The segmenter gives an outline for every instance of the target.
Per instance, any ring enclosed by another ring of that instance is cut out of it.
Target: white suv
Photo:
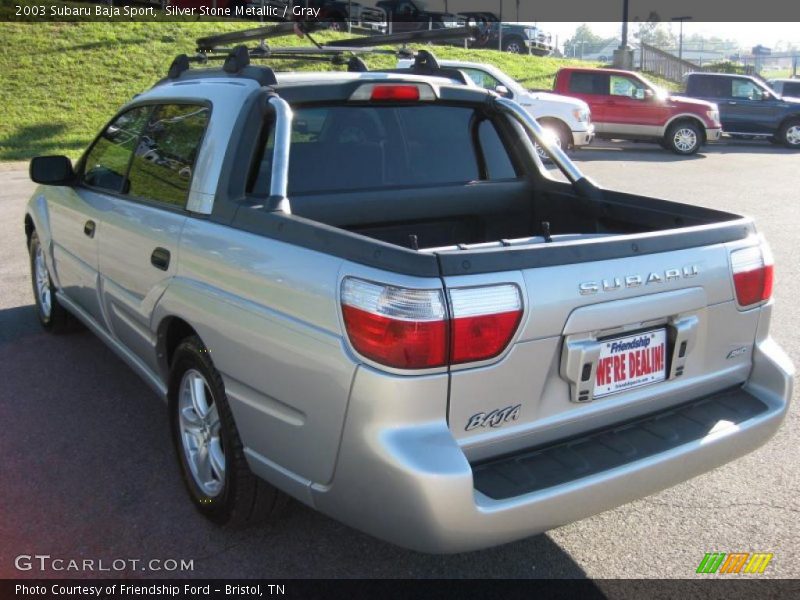
[[[584,101],[552,93],[528,91],[508,74],[489,64],[438,59],[438,63],[443,67],[458,69],[466,75],[479,87],[496,92],[519,103],[535,118],[543,128],[551,133],[551,138],[556,145],[564,149],[581,147],[590,144],[594,137],[594,127],[591,122],[591,114],[588,104]],[[410,68],[413,64],[413,59],[401,59],[398,63],[398,68]]]

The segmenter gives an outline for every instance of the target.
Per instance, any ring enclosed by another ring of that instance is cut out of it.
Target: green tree
[[[577,27],[573,35],[564,42],[565,52],[565,56],[580,56],[580,45],[587,47],[602,44],[605,40],[594,32],[588,24],[585,23]]]
[[[661,48],[667,48],[675,46],[678,43],[676,37],[669,26],[661,22],[657,13],[650,13],[647,21],[637,23],[636,29],[632,35],[641,43],[644,43]]]

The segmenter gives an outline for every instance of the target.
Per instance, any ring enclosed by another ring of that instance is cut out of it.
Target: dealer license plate
[[[665,329],[658,329],[620,338],[604,340],[601,343],[600,355],[597,366],[594,393],[594,398],[604,397],[622,391],[665,380],[666,376],[666,362],[667,338]]]

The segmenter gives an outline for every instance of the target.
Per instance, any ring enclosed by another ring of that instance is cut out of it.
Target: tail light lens
[[[349,278],[344,281],[342,291],[342,309],[345,326],[352,345],[360,354],[380,364],[403,369],[417,369],[439,367],[447,364],[448,323],[444,300],[440,290],[413,290],[381,285]]]
[[[518,327],[522,314],[522,301],[518,287],[510,284],[449,290],[451,309],[449,316],[442,292],[438,290],[419,290],[393,287],[346,277],[342,289],[342,310],[345,327],[351,343],[358,353],[380,364],[401,369],[422,369],[490,359],[498,355],[508,346]]]
[[[437,92],[429,83],[403,83],[399,84],[387,83],[367,83],[359,86],[350,97],[349,101],[366,102],[416,102],[435,101],[438,96]]]
[[[500,354],[508,345],[517,329],[522,316],[522,303],[518,286],[509,284],[495,286],[455,289],[449,291],[452,313],[451,340],[451,363],[456,364],[490,359]]]
[[[748,308],[768,300],[772,295],[774,271],[772,258],[768,249],[763,246],[754,246],[731,252],[731,261],[733,278],[737,301],[740,307]]]
[[[378,85],[373,88],[371,96],[371,100],[376,101],[410,101],[414,102],[420,100],[420,91],[418,87],[414,85]]]

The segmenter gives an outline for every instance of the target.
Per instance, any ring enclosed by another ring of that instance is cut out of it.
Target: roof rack
[[[359,55],[370,54],[382,54],[415,59],[414,65],[410,70],[416,74],[437,75],[463,81],[464,77],[458,70],[441,68],[432,53],[422,50],[416,53],[404,46],[409,43],[439,42],[478,38],[481,34],[481,28],[472,26],[434,30],[426,30],[351,38],[331,42],[325,45],[319,44],[310,34],[329,28],[330,24],[317,22],[286,22],[275,25],[255,28],[204,37],[197,40],[197,54],[191,56],[184,54],[177,56],[169,68],[168,79],[186,78],[191,63],[205,64],[213,60],[223,60],[223,74],[242,76],[255,79],[266,85],[273,85],[277,82],[274,73],[269,67],[249,67],[251,59],[284,59],[318,61],[345,66],[352,72],[362,72],[370,70]],[[314,46],[273,48],[268,45],[266,40],[292,34],[304,35]],[[403,45],[403,47],[393,50],[384,47],[388,45]],[[259,42],[254,47],[244,46],[242,42]],[[408,68],[386,72],[409,72]]]

